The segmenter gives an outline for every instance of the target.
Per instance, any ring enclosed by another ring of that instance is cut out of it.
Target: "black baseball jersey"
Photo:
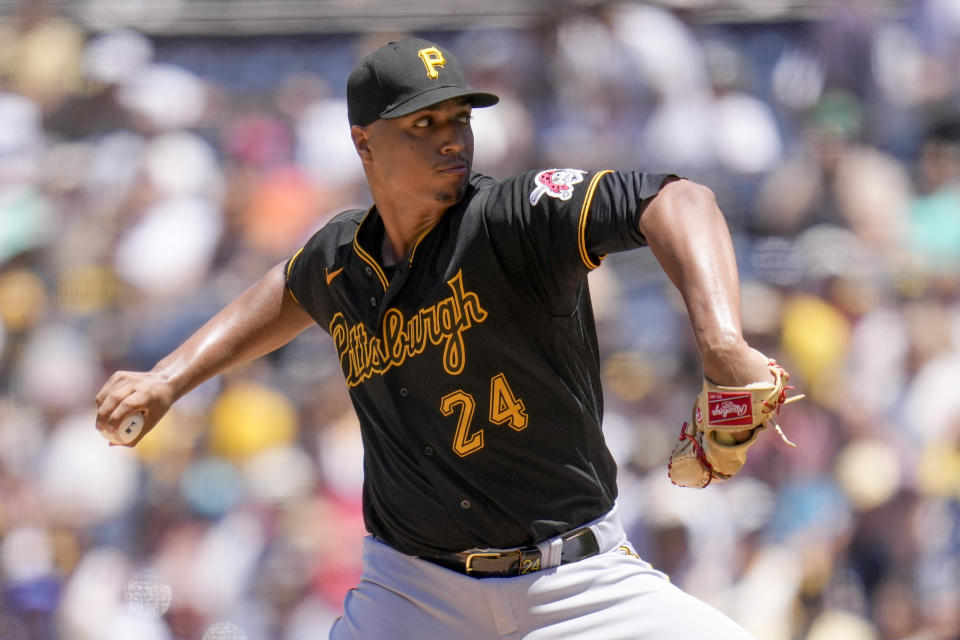
[[[645,245],[637,224],[645,203],[656,194],[667,176],[640,173],[555,169],[528,173],[500,181],[474,173],[465,196],[418,240],[408,256],[389,269],[379,259],[385,229],[376,209],[346,211],[325,224],[287,264],[287,285],[294,298],[332,337],[360,424],[364,448],[364,516],[368,531],[401,551],[415,556],[480,547],[506,548],[536,543],[598,517],[614,506],[617,470],[601,433],[602,403],[597,341],[586,276],[607,253]]]

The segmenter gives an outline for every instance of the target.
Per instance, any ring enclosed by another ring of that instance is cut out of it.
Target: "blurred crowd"
[[[620,466],[620,505],[638,551],[688,591],[715,604],[764,640],[957,640],[960,636],[960,165],[960,5],[954,0],[904,1],[895,15],[878,13],[876,2],[836,0],[819,19],[703,24],[693,14],[634,3],[596,4],[527,28],[428,33],[457,53],[473,85],[499,93],[501,105],[475,113],[476,169],[495,176],[549,166],[673,171],[714,189],[734,235],[741,271],[745,331],[752,344],[783,363],[806,398],[785,408],[778,420],[795,448],[766,433],[738,478],[698,491],[671,486],[664,465],[703,375],[681,301],[646,249],[611,256],[591,276],[606,390],[605,434]],[[94,429],[94,394],[112,371],[148,369],[272,265],[286,259],[333,213],[370,202],[348,133],[343,87],[352,64],[394,34],[331,34],[306,37],[150,38],[131,29],[93,33],[35,2],[0,18],[0,638],[4,640],[312,640],[324,636],[359,573],[361,452],[357,427],[332,347],[323,331],[314,328],[274,354],[211,380],[185,396],[135,450],[107,446]]]

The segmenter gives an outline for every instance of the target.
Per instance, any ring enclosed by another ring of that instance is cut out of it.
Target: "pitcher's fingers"
[[[135,411],[144,410],[147,399],[146,395],[127,386],[122,388],[113,390],[103,398],[97,413],[97,429],[115,431],[126,415]]]
[[[105,421],[112,426],[115,425],[119,426],[125,419],[134,413],[140,412],[144,414],[145,420],[148,415],[147,405],[148,407],[150,399],[148,394],[142,391],[137,390],[126,394],[116,405]]]
[[[131,372],[127,371],[115,371],[103,385],[95,397],[95,401],[98,406],[102,404],[111,393],[114,393],[128,386],[131,381]]]
[[[117,407],[122,401],[123,397],[115,393],[111,393],[103,397],[99,404],[96,417],[96,425],[99,430],[106,430],[110,425],[110,419]]]

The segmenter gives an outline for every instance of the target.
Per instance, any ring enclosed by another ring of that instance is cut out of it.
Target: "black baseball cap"
[[[491,93],[476,91],[466,87],[459,62],[447,49],[422,38],[412,38],[387,44],[364,58],[350,74],[347,84],[348,117],[351,125],[365,126],[380,118],[396,118],[452,98],[468,97],[474,107],[487,107],[498,103],[499,97]]]

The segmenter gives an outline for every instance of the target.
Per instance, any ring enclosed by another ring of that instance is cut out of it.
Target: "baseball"
[[[100,431],[104,438],[113,443],[125,445],[135,440],[140,434],[144,424],[144,414],[141,412],[136,412],[127,416],[117,432]]]

